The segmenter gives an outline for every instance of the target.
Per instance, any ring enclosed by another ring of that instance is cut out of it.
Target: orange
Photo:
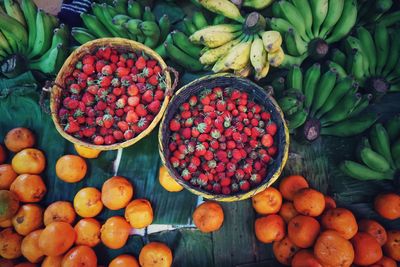
[[[290,220],[288,227],[288,236],[291,241],[297,246],[301,248],[307,248],[311,247],[314,243],[319,234],[320,229],[320,225],[318,221],[314,218],[309,216],[299,215]]]
[[[252,204],[257,213],[265,215],[270,214],[278,213],[282,205],[282,196],[280,192],[276,189],[272,187],[268,187],[268,188],[252,197]]]
[[[44,229],[39,238],[39,247],[45,255],[50,256],[58,256],[64,254],[73,244],[77,235],[71,225],[65,222],[53,222],[48,225]]]
[[[44,257],[44,255],[40,249],[38,243],[40,235],[42,231],[43,230],[37,230],[32,232],[28,235],[22,240],[21,249],[22,254],[29,262],[33,263],[37,263],[41,261]]]
[[[169,247],[162,243],[158,242],[152,242],[150,243],[145,245],[140,252],[139,257],[139,262],[142,267],[167,267],[171,266],[173,259],[172,253]]]
[[[183,186],[178,183],[168,172],[167,168],[165,166],[161,166],[159,170],[159,182],[164,189],[170,192],[178,192],[183,190]]]
[[[291,175],[293,176],[289,176],[282,179],[279,185],[279,190],[284,198],[287,200],[293,201],[295,193],[296,193],[301,189],[310,187],[307,181],[303,176],[297,175]]]
[[[395,260],[396,261],[400,261],[400,231],[398,230],[392,230],[387,232],[387,241],[383,246],[383,250],[386,256],[387,256]]]
[[[303,188],[298,191],[295,195],[293,201],[294,206],[298,212],[304,215],[315,217],[321,215],[325,208],[325,199],[323,194],[316,190],[309,188]]]
[[[381,247],[377,241],[374,237],[367,233],[359,232],[350,240],[353,246],[355,254],[354,263],[361,266],[366,266],[374,263],[380,260],[383,255]]]
[[[74,147],[79,156],[90,159],[97,158],[101,152],[102,151],[98,150],[83,146],[75,144],[74,143]]]
[[[2,164],[6,161],[7,157],[7,152],[3,145],[0,144],[0,164]]]
[[[392,259],[388,257],[384,256],[378,261],[369,267],[397,267],[397,262]]]
[[[42,151],[32,148],[27,148],[23,150],[22,150],[15,155],[14,156],[12,160],[12,166],[15,172],[19,174],[40,174],[45,169],[46,161],[45,157]]]
[[[386,242],[387,240],[387,235],[386,231],[382,225],[377,222],[373,220],[370,220],[364,219],[360,221],[359,220],[358,225],[359,231],[368,233],[374,237],[378,242],[382,247]]]
[[[285,223],[282,218],[278,215],[272,214],[273,215],[269,215],[262,217],[256,219],[254,227],[256,236],[259,241],[265,243],[271,243],[274,241],[278,241],[283,239],[285,235],[286,231],[285,230]]]
[[[350,267],[354,259],[354,250],[352,244],[346,239],[341,236],[338,232],[332,230],[328,230],[321,233],[317,239],[314,246],[314,254],[318,261],[325,267]]]
[[[73,202],[76,213],[80,216],[85,218],[88,217],[94,217],[100,213],[103,207],[103,203],[101,201],[101,194],[99,190],[93,187],[86,187],[78,191],[74,198],[74,202]]]
[[[279,214],[284,220],[287,223],[293,218],[297,215],[299,214],[295,208],[292,202],[284,202],[282,205],[281,210],[280,208]]]
[[[89,267],[97,267],[97,257],[94,251],[90,247],[86,246],[76,246],[69,250],[63,257],[61,266],[64,267],[76,267],[80,266]]]
[[[18,264],[14,266],[16,267],[37,267],[37,265],[33,263],[25,262],[21,263]]]
[[[108,267],[139,267],[139,264],[135,257],[134,257],[130,255],[124,254],[118,256],[111,261]]]
[[[12,226],[12,221],[11,219],[7,219],[3,221],[0,221],[0,227],[3,228],[7,228]]]
[[[100,241],[100,232],[101,226],[99,222],[96,219],[92,218],[85,218],[78,221],[74,228],[77,236],[76,235],[75,245],[85,245],[91,247],[93,247],[97,245]]]
[[[294,256],[299,249],[297,246],[292,243],[288,237],[286,237],[279,241],[275,241],[273,244],[273,253],[278,262],[279,262],[284,265],[290,266]]]
[[[104,182],[101,192],[101,198],[103,203],[108,209],[115,210],[125,208],[132,198],[134,193],[133,188],[131,184],[126,178],[118,176],[114,176]]]
[[[0,221],[5,221],[3,220],[11,219],[18,210],[19,208],[19,201],[18,196],[14,193],[10,191],[6,190],[0,190]]]
[[[42,263],[41,267],[61,267],[61,264],[63,257],[62,255],[58,256],[46,256]]]
[[[133,228],[138,228],[136,229],[144,228],[151,224],[153,220],[153,210],[151,204],[148,200],[144,199],[136,199],[129,203],[125,210],[125,216],[126,220],[130,223]]]
[[[337,206],[335,200],[331,197],[326,195],[324,196],[325,200],[325,210],[332,209],[332,208],[336,208]]]
[[[56,167],[56,173],[57,177],[58,177],[65,182],[70,183],[75,183],[80,181],[85,177],[87,170],[87,165],[85,161],[82,157],[75,155],[65,155],[63,156],[57,160]]]
[[[14,267],[14,265],[12,261],[7,259],[0,258],[0,266],[3,267]]]
[[[350,239],[356,234],[358,230],[358,226],[355,217],[352,212],[346,209],[342,208],[335,208],[326,211],[322,216],[321,220],[321,224],[324,229],[333,230],[337,231],[342,237],[346,239]]]
[[[224,213],[222,207],[218,203],[211,201],[207,201],[198,206],[195,210],[192,217],[195,225],[201,232],[206,233],[216,231],[222,226],[224,219]]]
[[[44,223],[46,226],[53,222],[66,222],[70,224],[74,222],[76,215],[74,208],[73,208],[71,203],[66,201],[56,201],[48,206],[45,211],[44,214]]]
[[[0,189],[10,190],[9,189],[12,183],[18,175],[17,174],[12,168],[13,167],[9,164],[4,164],[0,165]]]
[[[374,206],[375,210],[378,214],[384,218],[391,220],[395,220],[399,218],[400,218],[400,195],[393,193],[388,193],[386,194],[381,194],[375,197]]]
[[[21,235],[25,236],[35,230],[39,229],[43,224],[43,209],[39,205],[35,204],[26,204],[21,206],[17,213],[16,213],[12,219],[12,223],[16,231]]]
[[[297,252],[294,256],[292,261],[291,264],[292,267],[323,267],[314,256],[313,252],[306,249],[301,249],[301,250]]]
[[[23,237],[17,233],[11,228],[6,228],[0,232],[0,257],[7,259],[15,259],[21,256],[21,245]]]
[[[45,184],[42,179],[39,175],[21,174],[15,180],[11,185],[10,190],[11,191],[17,194],[21,202],[39,202],[46,195],[47,189]]]
[[[19,128],[15,128],[9,131],[6,136],[4,141],[7,148],[9,150],[13,152],[18,152],[26,148],[30,148],[34,146],[35,142],[35,137],[34,135],[29,129],[20,127]]]
[[[108,218],[101,228],[101,240],[103,244],[109,248],[114,249],[118,249],[123,247],[126,243],[129,237],[130,232],[131,228],[130,224],[122,217],[118,216],[115,216]]]

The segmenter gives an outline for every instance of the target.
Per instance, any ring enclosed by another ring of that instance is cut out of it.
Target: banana
[[[227,54],[228,51],[237,44],[241,41],[241,37],[238,38],[233,40],[219,47],[212,49],[208,50],[202,54],[202,55],[199,60],[204,65],[209,65],[213,64],[217,61],[222,57]]]
[[[355,135],[359,134],[363,132],[373,125],[378,119],[378,115],[373,112],[368,113],[363,113],[362,115],[346,120],[340,122],[332,125],[328,127],[321,127],[321,135],[329,135],[341,137],[346,137]]]
[[[356,80],[363,82],[365,78],[366,74],[365,72],[368,67],[364,62],[366,60],[361,51],[354,49],[353,52],[352,68],[351,71],[352,75],[356,78]]]
[[[346,0],[344,4],[343,11],[341,16],[339,20],[336,24],[334,28],[329,35],[329,37],[325,40],[328,44],[336,42],[340,40],[349,33],[355,24],[357,17],[357,5],[356,0]]]
[[[294,28],[294,26],[286,20],[282,18],[277,18],[273,17],[275,18],[267,19],[267,22],[269,26],[270,26],[272,30],[280,32],[282,34],[286,32],[291,28]]]
[[[114,0],[113,2],[113,6],[116,11],[120,14],[126,15],[128,14],[127,7],[127,1],[123,0]]]
[[[392,72],[396,65],[400,57],[400,45],[399,47],[400,41],[400,35],[398,31],[395,31],[390,34],[390,50],[391,54],[388,57],[387,61],[381,73],[383,77],[385,77],[390,73]]]
[[[299,56],[301,55],[297,48],[294,34],[292,28],[290,30],[285,33],[284,37],[285,41],[285,51],[289,54],[293,56]]]
[[[293,35],[294,40],[296,48],[300,55],[302,55],[306,53],[308,49],[308,43],[302,39],[300,35],[299,35],[295,29],[289,29],[289,33]]]
[[[139,24],[143,22],[142,21],[138,19],[131,19],[123,25],[131,34],[136,35],[141,34],[141,30],[139,28]]]
[[[218,47],[236,38],[241,34],[240,30],[242,26],[240,25],[224,24],[219,25],[210,26],[200,30],[196,32],[189,37],[189,40],[195,44],[202,44],[210,48]]]
[[[52,49],[50,55],[45,57],[43,55],[42,57],[36,60],[29,62],[29,67],[32,69],[38,70],[44,73],[49,73],[53,74],[55,71],[56,64],[59,51],[62,49],[62,44],[58,44],[55,48]]]
[[[320,78],[321,73],[321,69],[320,64],[316,63],[309,68],[305,74],[304,80],[303,83],[303,90],[305,97],[305,107],[310,108],[313,101],[313,100],[318,82]]]
[[[11,17],[15,19],[19,22],[25,27],[27,26],[27,24],[25,20],[24,13],[23,13],[19,4],[19,3],[13,0],[4,0],[3,3],[7,14]]]
[[[387,14],[384,16],[379,20],[379,24],[383,24],[381,25],[388,27],[393,25],[399,22],[400,22],[400,11],[396,11],[389,14]]]
[[[294,65],[294,66],[290,68],[287,77],[287,84],[289,87],[290,88],[296,89],[303,93],[303,86],[302,88],[303,80],[303,74],[299,66],[298,65]]]
[[[11,46],[11,47],[15,47],[20,52],[24,52],[24,50],[26,50],[28,43],[28,35],[26,30],[24,26],[19,22],[17,20],[2,12],[0,12],[0,28],[2,32]],[[13,42],[13,44],[10,43]]]
[[[149,47],[154,49],[155,48],[156,48],[159,42],[159,36],[146,36],[143,44]]]
[[[283,0],[282,0],[278,2],[273,5],[279,5],[279,6],[283,13],[284,18],[292,25],[293,25],[293,28],[297,30],[297,31],[303,39],[308,40],[308,38],[305,29],[305,25],[304,20],[302,16],[298,11],[295,6],[287,1]]]
[[[322,107],[323,107],[327,100],[330,94],[334,88],[336,83],[337,77],[337,73],[334,69],[330,69],[322,75],[319,81],[317,86],[318,90],[316,90],[315,95],[313,99],[311,110],[311,116],[314,116],[317,111]]]
[[[376,74],[381,74],[382,71],[385,65],[388,58],[389,52],[389,36],[387,28],[381,24],[377,24],[375,30],[374,38],[376,46],[376,52],[379,56],[377,57]]]
[[[256,72],[260,72],[264,67],[267,61],[267,53],[264,48],[263,40],[257,36],[256,35],[255,39],[251,45],[250,56],[251,65],[253,66]]]
[[[265,49],[268,53],[277,51],[281,46],[282,44],[282,38],[281,34],[277,31],[266,31],[261,34],[263,44],[264,44]]]
[[[313,21],[312,28],[314,36],[320,36],[320,28],[326,18],[326,17],[328,13],[329,4],[329,0],[309,0],[310,5],[312,12]],[[333,1],[336,2],[338,1]]]
[[[394,161],[395,159],[395,165],[397,169],[400,169],[400,140],[398,140],[392,145],[391,150],[391,151]]]
[[[356,105],[352,112],[349,114],[349,118],[352,118],[357,116],[363,112],[369,105],[369,103],[373,96],[371,95],[373,94],[365,94],[363,95],[362,96],[360,102]]]
[[[119,14],[115,16],[114,16],[112,20],[112,23],[115,25],[122,25],[127,22],[127,21],[131,19],[132,18],[128,16],[123,14]],[[82,15],[81,16],[82,18]]]
[[[363,27],[359,27],[357,30],[357,37],[360,43],[360,45],[364,54],[368,60],[368,69],[370,74],[373,75],[376,73],[376,68],[377,60],[374,40],[373,40],[372,36],[369,31],[368,31]]]
[[[156,20],[155,15],[151,12],[151,8],[148,6],[146,6],[142,15],[143,21],[147,21],[156,22]]]
[[[341,163],[339,168],[345,173],[351,177],[360,180],[375,180],[392,179],[393,177],[394,176],[389,173],[383,173],[375,171],[371,169],[364,165],[351,161],[345,160],[347,161],[345,161]]]
[[[222,15],[226,17],[237,21],[241,23],[244,23],[244,19],[240,13],[239,9],[234,4],[227,0],[198,0],[199,3],[205,8],[215,13]]]
[[[286,56],[282,48],[280,48],[276,51],[271,53],[268,53],[268,61],[271,66],[275,67],[279,67],[284,61]]]
[[[208,23],[203,13],[198,11],[197,11],[193,13],[192,19],[193,23],[197,29],[202,29],[208,26]]]
[[[248,7],[260,10],[265,8],[271,5],[274,1],[275,0],[244,0],[241,6]]]
[[[105,27],[105,19],[104,14],[103,14],[101,5],[95,2],[91,4],[91,7],[93,15],[96,16],[97,20],[100,21]]]
[[[301,65],[302,63],[308,55],[308,52],[300,56],[293,56],[286,54],[284,55],[284,59],[280,66],[283,68],[289,68],[290,66],[297,65]]]
[[[27,52],[29,53],[32,49],[34,45],[36,36],[36,24],[37,8],[33,0],[22,0],[21,3],[21,9],[24,15],[28,30],[28,47]]]
[[[160,29],[156,22],[152,21],[142,21],[138,26],[142,33],[147,37],[158,36],[159,39],[160,33]]]
[[[160,31],[160,39],[161,41],[165,41],[166,38],[170,31],[171,27],[171,23],[168,16],[164,14],[160,19],[158,25],[159,23]]]
[[[252,68],[251,64],[247,64],[244,68],[239,70],[235,70],[234,73],[235,75],[243,78],[247,78],[251,73],[252,72]]]
[[[239,70],[244,68],[250,61],[250,53],[252,41],[252,37],[249,38],[249,39],[236,45],[228,52],[224,62],[225,66],[226,67],[233,70]]]
[[[364,147],[361,151],[360,155],[362,160],[366,166],[367,166],[373,170],[379,172],[386,172],[390,170],[390,166],[387,160],[382,156],[371,149],[367,147]]]
[[[400,92],[400,81],[399,83],[391,84],[389,90],[389,92]]]
[[[127,11],[128,15],[134,19],[141,19],[142,12],[142,8],[140,4],[136,1],[130,0],[128,2]]]
[[[272,80],[271,85],[273,89],[275,98],[278,98],[282,96],[285,89],[285,78],[280,76]]]
[[[198,60],[193,58],[175,46],[169,38],[167,38],[167,40],[164,44],[165,47],[169,58],[170,58],[182,66],[187,70],[194,71],[198,71],[202,70],[203,66],[202,65]]]
[[[115,16],[117,14],[112,14],[112,10],[109,5],[104,4],[102,4],[100,5],[104,20],[100,20],[104,25],[107,30],[115,37],[123,37],[123,36],[118,30],[117,26],[112,23],[113,15]]]
[[[200,56],[201,48],[195,45],[190,42],[188,37],[184,34],[183,33],[178,31],[175,31],[171,33],[172,38],[175,45],[184,52],[194,58],[199,58]]]
[[[332,109],[324,115],[321,117],[320,121],[323,126],[330,125],[334,123],[342,121],[349,117],[349,114],[353,111],[356,106],[361,100],[361,94],[357,93],[358,94],[352,94],[354,93],[350,92],[349,93],[345,95],[339,103]]]
[[[286,96],[284,97],[277,100],[277,101],[282,111],[285,113],[289,110],[299,105],[299,101],[297,97],[290,96]]]
[[[0,50],[4,51],[7,54],[12,54],[12,49],[6,38],[1,32],[0,30]]]
[[[310,40],[314,39],[314,36],[312,32],[312,26],[313,18],[311,9],[310,5],[308,1],[300,0],[292,0],[292,1],[294,5],[302,16],[303,20],[304,20],[305,30],[307,35]]]
[[[71,34],[78,43],[83,44],[85,43],[96,39],[97,38],[90,33],[85,28],[73,27],[71,31]]]
[[[266,60],[264,67],[260,70],[262,71],[256,71],[255,75],[254,76],[255,80],[258,81],[264,78],[268,75],[270,67],[270,66],[269,62]],[[267,54],[266,57],[267,58]]]
[[[294,113],[294,114],[287,117],[289,131],[292,132],[296,129],[303,125],[307,119],[308,115],[308,113],[305,109],[301,109]]]
[[[227,71],[229,70],[225,65],[225,60],[227,56],[228,55],[225,55],[223,56],[215,62],[215,63],[212,68],[212,71],[215,73]]]
[[[338,64],[343,66],[346,65],[346,56],[343,52],[336,48],[335,47],[332,51],[332,61],[333,61]]]
[[[11,54],[13,53],[15,54],[20,53],[18,44],[16,40],[14,35],[6,31],[2,31],[0,30],[4,36],[6,40],[6,41],[9,45],[10,48],[12,52]]]
[[[390,141],[389,136],[386,130],[383,126],[382,124],[378,123],[372,127],[369,137],[369,140],[371,144],[373,150],[375,151],[384,157],[390,164],[390,165],[394,167],[394,163],[391,155],[390,146]]]
[[[319,35],[320,38],[325,39],[326,37],[330,32],[339,20],[343,11],[344,5],[345,0],[338,0],[334,1],[330,0],[328,4],[328,11],[325,19],[322,25],[320,30]]]
[[[213,20],[211,25],[217,25],[226,23],[225,20],[226,20],[225,16],[219,14],[215,16]]]
[[[400,136],[400,114],[394,115],[391,119],[386,122],[385,127],[389,136],[390,141],[392,142],[399,138]]]
[[[335,62],[331,61],[327,61],[327,65],[328,67],[336,70],[338,74],[338,78],[342,79],[343,78],[347,77],[348,75],[345,69],[340,65]]]
[[[111,37],[112,35],[103,25],[97,18],[98,17],[85,13],[83,13],[80,15],[82,19],[84,24],[92,34],[99,38],[107,37]]]
[[[185,32],[187,35],[191,35],[195,33],[197,30],[192,21],[187,18],[184,18],[183,22],[185,30]]]

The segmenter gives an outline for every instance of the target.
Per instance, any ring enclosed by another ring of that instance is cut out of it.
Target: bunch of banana
[[[72,28],[72,36],[81,44],[97,38],[112,37],[119,37],[133,40],[142,43],[151,48],[155,48],[164,41],[170,30],[171,24],[166,14],[157,21],[149,6],[143,7],[138,1],[128,0],[114,0],[112,5],[92,3],[92,14],[81,13],[81,17],[86,28],[76,27]]]
[[[371,130],[368,137],[364,137],[358,146],[356,151],[358,162],[347,160],[341,163],[340,168],[343,172],[353,178],[361,180],[372,180],[393,179],[394,175],[400,168],[400,116],[398,115],[387,122],[384,127],[380,122],[374,125]]]
[[[357,92],[358,86],[350,76],[339,78],[335,69],[330,69],[322,74],[320,63],[316,63],[303,72],[300,67],[296,65],[290,67],[286,79],[282,77],[278,77],[272,81],[272,85],[277,101],[285,115],[289,128],[292,133],[297,129],[300,134],[308,141],[314,141],[321,135],[329,135],[345,137],[358,134],[364,131],[371,126],[375,122],[377,118],[375,114],[366,113],[365,110],[368,106],[372,96],[369,94],[362,95]]]
[[[353,75],[362,88],[367,92],[372,93],[376,98],[388,92],[400,92],[400,32],[398,26],[390,28],[378,23],[372,33],[364,27],[359,27],[355,32],[354,36],[349,36],[344,42],[344,47],[343,51],[336,49],[333,51],[330,65],[339,70],[343,75],[346,73]]]
[[[240,13],[239,9],[228,0],[199,0],[200,4],[206,8],[216,13],[237,21],[241,23],[221,24],[206,27],[193,33],[189,38],[192,43],[205,46],[201,53],[200,62],[204,65],[211,67],[213,72],[223,72],[231,70],[237,75],[243,77],[248,77],[254,70],[254,75],[257,80],[261,79],[267,76],[270,66],[276,67],[280,65],[284,59],[285,55],[281,47],[282,42],[282,38],[279,32],[273,31],[265,31],[266,21],[262,15],[256,12],[252,12],[244,19]]]
[[[379,0],[373,1],[363,0],[359,0],[358,3],[358,12],[357,25],[360,25],[374,23],[380,19],[386,12],[390,10],[393,4],[393,0]]]
[[[232,3],[236,5],[240,8],[243,7],[259,10],[261,10],[268,7],[269,6],[275,1],[273,0],[231,0]]]
[[[283,66],[286,67],[295,64],[299,65],[309,56],[317,60],[325,57],[329,50],[329,45],[338,41],[345,37],[352,29],[356,22],[357,16],[357,0],[281,0],[274,3],[272,7],[273,17],[268,21],[269,25],[272,29],[280,32],[284,38],[286,57]]]
[[[32,0],[23,0],[19,2],[14,0],[4,0],[2,7],[0,4],[0,61],[3,61],[1,72],[8,77],[12,77],[18,75],[28,67],[33,70],[37,70],[47,74],[54,74],[58,71],[65,59],[68,43],[69,32],[66,26],[58,23],[56,17],[50,15],[39,9]],[[23,68],[15,69],[20,59],[24,61]]]

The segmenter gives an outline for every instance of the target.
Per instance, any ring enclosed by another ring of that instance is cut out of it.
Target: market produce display
[[[20,2],[12,0],[6,0],[0,8],[0,58],[1,66],[0,73],[10,78],[18,75],[29,69],[30,69],[53,75],[60,69],[68,54],[69,38],[69,31],[67,26],[59,23],[57,18],[49,14],[38,8],[32,0],[25,0]]]

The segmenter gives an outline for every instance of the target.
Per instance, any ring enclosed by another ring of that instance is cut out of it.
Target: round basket
[[[171,80],[170,69],[159,55],[155,51],[140,43],[126,39],[120,38],[103,38],[88,42],[76,49],[67,59],[60,70],[58,74],[51,90],[50,103],[51,116],[57,130],[64,138],[75,144],[98,150],[114,150],[131,146],[149,134],[156,126],[161,119],[166,109],[173,91]],[[58,111],[60,103],[60,96],[65,84],[64,83],[65,79],[74,68],[76,63],[84,54],[93,52],[96,49],[103,46],[109,46],[115,48],[124,49],[130,51],[143,51],[145,54],[158,61],[162,70],[165,74],[166,90],[164,99],[159,112],[151,123],[148,128],[132,139],[123,142],[110,145],[96,145],[85,142],[70,135],[64,131],[60,124],[58,116]],[[175,78],[174,87],[176,83],[178,76],[175,72]]]
[[[171,176],[180,184],[190,191],[195,194],[211,200],[230,202],[242,200],[249,198],[270,186],[278,179],[287,161],[289,148],[289,133],[281,110],[276,102],[263,88],[248,80],[229,74],[223,73],[208,76],[198,79],[183,87],[173,96],[163,118],[159,131],[159,152],[163,163],[167,168]],[[272,119],[277,123],[278,129],[277,135],[278,153],[274,161],[270,166],[267,175],[257,187],[248,192],[243,193],[239,192],[233,195],[214,194],[194,186],[184,181],[169,162],[170,153],[168,147],[170,139],[169,121],[173,118],[182,103],[186,102],[191,96],[196,94],[205,89],[211,89],[215,87],[233,87],[238,90],[245,91],[254,99],[266,108],[271,114]]]

